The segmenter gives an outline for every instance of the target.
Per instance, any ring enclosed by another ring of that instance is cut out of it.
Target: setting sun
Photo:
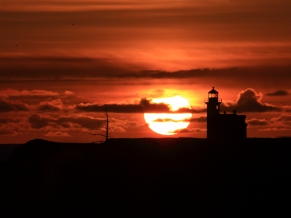
[[[152,102],[155,103],[163,103],[168,104],[173,112],[173,113],[145,113],[144,116],[146,123],[150,126],[148,127],[158,134],[167,135],[172,135],[177,133],[181,130],[187,128],[190,123],[189,119],[192,117],[192,113],[174,113],[176,111],[180,109],[181,108],[186,108],[191,109],[190,105],[187,100],[179,96],[173,96],[175,97],[153,99]]]

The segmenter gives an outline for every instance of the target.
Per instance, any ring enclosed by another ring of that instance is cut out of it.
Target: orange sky
[[[273,1],[269,0],[199,0],[169,1],[163,0],[142,2],[130,0],[126,1],[79,1],[75,0],[57,1],[16,0],[10,1],[2,0],[0,10],[0,86],[0,143],[14,143],[23,142],[35,138],[42,138],[58,141],[75,141],[90,142],[96,139],[88,134],[99,129],[92,124],[102,118],[102,114],[92,111],[77,111],[77,106],[81,104],[112,104],[137,105],[141,98],[169,97],[178,94],[188,99],[193,109],[201,111],[206,107],[203,102],[212,86],[216,87],[224,102],[231,102],[229,110],[236,105],[239,109],[238,113],[247,115],[248,137],[274,137],[291,135],[291,87],[291,27],[291,3],[286,0]],[[142,113],[128,113],[122,110],[122,113],[111,113],[112,123],[112,130],[114,137],[162,137],[150,131],[143,119]],[[194,118],[188,129],[188,133],[178,134],[174,137],[206,137],[205,113],[193,113]],[[247,98],[245,105],[240,104],[239,97]]]

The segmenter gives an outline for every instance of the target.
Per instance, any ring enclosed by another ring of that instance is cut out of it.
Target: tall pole
[[[108,140],[109,134],[109,124],[108,111],[106,106],[105,110],[106,120],[106,133],[105,138],[106,136],[106,142]]]

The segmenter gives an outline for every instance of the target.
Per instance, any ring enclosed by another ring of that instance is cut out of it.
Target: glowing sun
[[[144,117],[146,122],[149,126],[150,129],[159,134],[166,135],[173,135],[177,133],[182,129],[185,129],[190,123],[189,119],[192,117],[192,113],[144,113]],[[163,103],[167,104],[171,107],[171,111],[175,112],[176,111],[181,108],[187,108],[191,109],[190,105],[187,100],[179,96],[175,96],[173,97],[154,99],[151,101],[154,103]]]

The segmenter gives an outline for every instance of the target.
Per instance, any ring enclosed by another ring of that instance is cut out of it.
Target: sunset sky
[[[170,97],[178,95],[188,100],[191,107],[192,116],[190,125],[171,137],[206,137],[206,106],[203,102],[213,85],[223,100],[222,111],[230,112],[236,108],[238,114],[246,114],[248,137],[270,137],[291,136],[291,0],[159,0],[143,2],[139,0],[83,0],[42,0],[1,0],[0,9],[0,143],[22,143],[35,138],[40,138],[55,141],[78,142],[90,142],[100,140],[94,133],[99,133],[104,123],[103,108],[106,103],[109,114],[111,135],[116,138],[131,137],[169,137],[152,132],[144,120],[143,112],[168,112],[170,105],[154,103],[153,99]]]

